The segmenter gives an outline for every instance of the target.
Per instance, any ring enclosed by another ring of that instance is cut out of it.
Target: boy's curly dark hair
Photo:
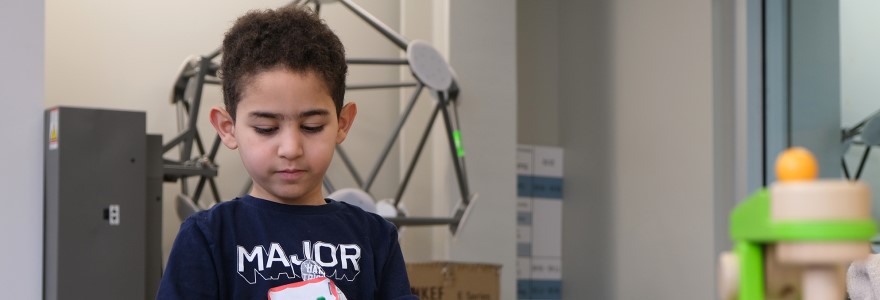
[[[332,98],[338,115],[342,107],[345,90],[347,69],[343,44],[339,39],[315,13],[302,7],[294,5],[274,10],[251,11],[240,17],[225,35],[222,47],[221,72],[224,103],[231,117],[235,120],[236,109],[245,87],[256,74],[277,67],[282,67],[295,72],[312,72],[321,78]]]

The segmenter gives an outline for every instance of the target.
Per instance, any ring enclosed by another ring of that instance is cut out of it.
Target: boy
[[[347,68],[343,47],[337,36],[312,12],[294,6],[275,10],[251,12],[239,18],[223,39],[221,73],[225,108],[212,108],[209,118],[227,148],[238,150],[244,166],[254,183],[249,194],[193,215],[184,222],[174,243],[158,293],[158,299],[416,299],[410,292],[406,271],[394,226],[380,217],[347,204],[322,198],[322,181],[337,145],[344,140],[354,120],[357,108],[353,102],[343,106]]]

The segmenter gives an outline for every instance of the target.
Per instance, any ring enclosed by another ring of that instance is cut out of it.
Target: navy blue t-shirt
[[[325,205],[313,206],[287,205],[248,196],[219,204],[209,210],[200,212],[184,220],[174,244],[158,291],[158,299],[266,299],[271,288],[323,276],[333,281],[349,300],[376,299],[418,299],[411,295],[404,262],[398,242],[396,227],[383,218],[346,203],[330,200]]]

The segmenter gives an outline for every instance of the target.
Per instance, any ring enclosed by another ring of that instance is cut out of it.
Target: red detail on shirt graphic
[[[300,299],[318,299],[322,298],[329,300],[345,299],[344,295],[340,298],[340,292],[333,281],[325,277],[320,277],[309,280],[292,283],[272,288],[268,291],[268,299],[273,300]]]

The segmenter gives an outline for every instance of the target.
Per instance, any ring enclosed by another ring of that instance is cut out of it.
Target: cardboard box
[[[412,292],[422,300],[500,300],[500,285],[499,274],[500,266],[492,264],[481,264],[450,262],[428,262],[426,263],[406,263],[407,270]]]

